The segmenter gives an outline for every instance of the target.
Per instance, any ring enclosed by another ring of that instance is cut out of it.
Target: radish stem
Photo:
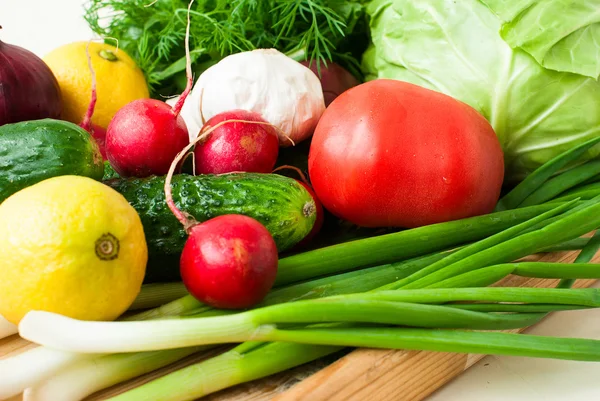
[[[194,1],[195,0],[191,0],[188,5],[187,14],[187,21],[185,39],[185,46],[186,68],[186,77],[187,81],[185,90],[180,96],[176,103],[173,107],[173,112],[175,115],[179,115],[186,99],[191,91],[193,86],[193,77],[191,65],[190,48],[189,44],[190,34],[190,24],[191,26],[190,18],[191,8]]]
[[[96,74],[92,64],[91,54],[90,56],[89,48],[91,40],[86,44],[86,54],[88,66],[91,74],[91,80],[92,84],[91,89],[91,97],[90,102],[83,119],[80,125],[83,129],[91,133],[92,131],[92,123],[91,121],[94,111],[97,100],[97,89]]]

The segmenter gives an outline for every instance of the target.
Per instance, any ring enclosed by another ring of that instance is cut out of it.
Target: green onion
[[[112,401],[145,401],[153,399],[167,401],[195,400],[200,397],[240,383],[247,382],[274,374],[334,353],[343,348],[334,346],[307,346],[302,344],[284,343],[263,343],[248,349],[245,342],[238,347],[215,357],[182,369],[111,398]]]
[[[439,253],[392,264],[375,267],[288,286],[274,290],[265,299],[261,305],[269,305],[301,299],[308,299],[326,296],[367,291],[410,274],[419,269],[444,257],[446,253]],[[84,354],[75,354],[52,350],[44,347],[39,347],[35,349],[4,360],[0,362],[0,375],[4,380],[0,382],[0,398],[8,398],[19,394],[27,387],[38,387],[40,382],[52,376],[43,386],[55,389],[54,381],[60,382],[62,375],[70,375],[82,364],[74,364],[78,360],[91,356]],[[190,296],[186,296],[156,309],[132,316],[124,320],[144,320],[176,317],[182,314],[202,316],[207,316],[226,313],[223,311],[215,310],[204,305]],[[133,371],[138,368],[133,364],[126,369],[127,361],[136,361],[135,357],[123,357],[116,360],[96,358],[93,360],[105,367],[109,379],[122,376],[124,370]],[[97,390],[96,384],[102,383],[101,377],[95,382],[92,377],[86,381],[82,377],[77,391],[83,391],[83,388],[89,388],[88,395]],[[171,357],[168,350],[152,359],[154,368],[157,369],[167,364]],[[73,356],[77,359],[63,359],[65,355]],[[181,354],[175,350],[175,356]],[[35,390],[39,395],[41,390]],[[113,368],[112,374],[109,367]],[[91,384],[86,387],[85,383]]]
[[[454,276],[427,286],[426,288],[450,288],[473,287],[486,287],[495,283],[503,279],[514,271],[514,267],[509,265],[496,265],[494,266],[486,267]]]
[[[596,231],[592,238],[590,238],[577,257],[574,262],[574,264],[586,263],[591,261],[594,257],[600,248],[600,231]],[[572,286],[575,280],[572,279],[562,279],[557,286],[559,288],[568,288]]]
[[[173,283],[160,283],[143,285],[140,293],[129,308],[129,310],[136,310],[154,308],[167,303],[171,302],[188,294],[188,292],[183,283],[179,282]]]
[[[587,207],[550,224],[538,230],[524,234],[479,252],[433,273],[413,281],[409,277],[400,281],[408,284],[402,284],[402,288],[423,288],[451,277],[493,264],[508,262],[541,251],[545,248],[556,243],[576,238],[591,231],[600,226],[600,199],[591,200]]]
[[[513,263],[514,269],[513,274],[525,277],[546,278],[579,279],[595,279],[600,278],[600,264],[577,263],[575,264],[553,263],[531,262]]]
[[[499,232],[556,208],[556,204],[550,205],[547,204],[520,209],[500,212],[487,215],[431,225],[389,234],[352,241],[294,255],[280,259],[276,284],[279,286],[308,279],[376,265],[398,261],[446,249],[483,238]]]
[[[548,179],[573,162],[574,162],[587,151],[595,145],[600,142],[600,137],[592,139],[565,152],[555,157],[544,164],[528,176],[497,203],[496,210],[499,211],[518,208],[525,199],[543,185]]]
[[[479,303],[465,304],[459,303],[461,304],[447,304],[445,306],[474,311],[485,312],[499,312],[530,313],[540,312],[545,313],[560,311],[587,309],[592,308],[586,306],[558,304],[510,304],[488,303]]]
[[[516,225],[489,237],[464,247],[451,255],[403,279],[388,285],[381,289],[392,289],[405,287],[410,288],[411,283],[418,282],[433,273],[441,271],[466,260],[482,251],[491,249],[495,246],[499,246],[526,230],[560,213],[565,211],[575,204],[573,202],[569,202],[539,215],[522,223]],[[524,256],[521,251],[517,257]],[[499,254],[496,256],[504,256]],[[442,277],[444,279],[449,277]]]
[[[523,207],[540,204],[548,201],[565,191],[577,185],[586,181],[590,178],[600,174],[600,161],[596,160],[593,160],[576,167],[548,180],[520,203],[519,207]]]
[[[586,237],[576,238],[571,240],[565,241],[561,243],[547,247],[542,251],[547,253],[568,251],[581,250],[586,246],[590,239]]]
[[[79,354],[55,350],[44,347],[37,347],[17,355],[10,358],[0,360],[0,395],[0,399],[7,399],[16,396],[21,393],[27,388],[37,384],[46,379],[56,372],[75,363],[80,360],[89,358],[89,355]]]
[[[161,319],[179,316],[200,307],[204,306],[204,304],[197,300],[191,295],[187,295],[178,299],[177,299],[159,307],[133,315],[122,320],[140,320]]]
[[[436,289],[381,291],[286,303],[225,316],[152,321],[126,322],[89,322],[76,320],[52,313],[37,311],[28,313],[18,326],[22,337],[55,349],[85,353],[134,352],[247,341],[273,341],[272,332],[277,324],[305,324],[339,322],[371,323],[433,328],[459,328],[495,330],[528,326],[542,318],[543,314],[496,315],[461,310],[438,305],[420,305],[424,302],[477,301],[566,304],[582,306],[600,306],[600,290],[594,289],[576,290],[564,289],[510,288],[463,288],[459,289]]]
[[[78,401],[97,391],[150,372],[179,360],[203,349],[203,347],[193,347],[166,351],[158,351],[139,353],[92,356],[75,362],[66,369],[59,370],[52,378],[35,387],[26,389],[24,399],[31,401],[55,401],[59,394],[61,401]]]
[[[418,303],[432,303],[466,301],[520,302],[541,304],[545,303],[596,307],[600,307],[600,289],[590,288],[578,289],[535,288],[519,287],[491,287],[487,288],[447,288],[400,290],[384,291],[340,296],[311,301],[315,303],[324,301],[328,299],[350,299],[354,298],[362,300],[372,299],[384,301]]]
[[[270,334],[279,341],[312,344],[345,345],[345,346],[430,351],[486,354],[519,356],[587,361],[600,361],[600,340],[562,338],[506,333],[460,331],[456,330],[438,330],[395,328],[353,328],[304,329],[292,330],[275,330]]]
[[[546,203],[561,203],[572,200],[576,199],[583,200],[589,200],[594,198],[600,195],[600,190],[586,190],[588,191],[583,191],[571,194],[572,195],[565,195],[554,199]]]

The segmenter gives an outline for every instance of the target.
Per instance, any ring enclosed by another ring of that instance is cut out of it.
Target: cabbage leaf
[[[519,181],[546,161],[572,147],[600,134],[600,83],[595,79],[576,74],[557,71],[543,67],[525,50],[511,47],[500,35],[502,20],[484,4],[477,0],[374,0],[366,7],[370,18],[372,44],[363,56],[363,68],[367,79],[388,78],[406,81],[447,94],[472,106],[488,119],[498,136],[505,152],[506,178],[508,183]],[[596,146],[586,154],[585,158],[595,157],[600,151]]]
[[[534,57],[536,61],[546,68],[555,70],[575,73],[598,79],[600,72],[600,0],[481,0],[502,19],[501,36],[512,48],[520,48]]]

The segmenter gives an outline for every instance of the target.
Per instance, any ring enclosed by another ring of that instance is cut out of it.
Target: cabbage
[[[500,33],[503,39],[513,48],[520,48],[534,57],[536,61],[546,68],[561,71],[576,73],[598,79],[600,72],[600,0],[544,0],[482,0],[503,22]]]
[[[594,33],[589,33],[593,47],[585,38],[586,33],[578,30],[567,9],[562,9],[563,14],[556,15],[554,23],[566,26],[559,36],[558,28],[549,30],[550,38],[536,37],[528,33],[528,25],[524,25],[524,11],[519,12],[519,5],[526,7],[533,0],[374,0],[366,7],[370,18],[372,44],[363,56],[363,68],[367,79],[390,78],[411,82],[444,93],[469,104],[485,116],[496,131],[505,152],[506,180],[510,183],[520,180],[549,159],[576,145],[600,134],[600,84],[597,80],[600,41],[595,40]],[[587,52],[574,45],[572,54],[563,45],[576,39],[587,43]],[[584,160],[595,157],[600,150],[597,146],[585,154]],[[590,30],[597,33],[597,24],[590,24]],[[583,63],[592,56],[595,63]],[[542,3],[562,3],[558,0],[547,1]]]

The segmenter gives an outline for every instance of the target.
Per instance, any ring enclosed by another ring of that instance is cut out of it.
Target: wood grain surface
[[[204,397],[206,401],[358,401],[420,401],[479,361],[485,355],[414,351],[364,349],[352,350],[348,350],[276,375],[249,383],[244,384]],[[220,351],[214,351],[192,356],[160,370],[95,394],[86,400],[90,401],[101,401],[172,371],[209,357]],[[35,346],[15,336],[0,340],[0,359],[17,354]],[[556,285],[557,280],[530,279],[510,276],[497,285],[507,286],[551,287]],[[539,256],[532,256],[526,259],[559,262],[572,262],[576,256],[576,252],[561,252]],[[578,280],[575,287],[587,287],[593,284],[595,280]],[[20,395],[9,401],[21,401]],[[600,254],[594,258],[594,262],[600,261]]]

